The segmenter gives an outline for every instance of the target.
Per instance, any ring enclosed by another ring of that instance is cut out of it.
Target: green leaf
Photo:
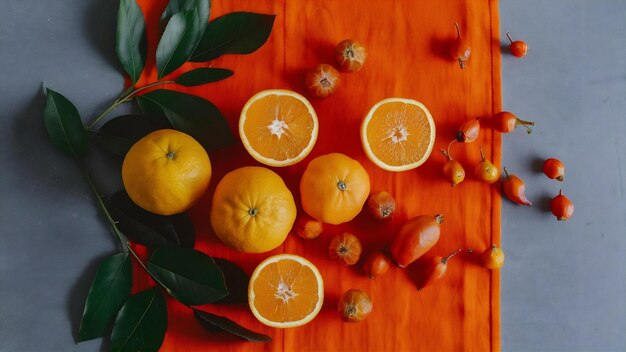
[[[235,139],[226,121],[219,110],[210,102],[199,97],[165,89],[160,89],[145,94],[136,98],[140,107],[146,114],[150,113],[154,114],[158,110],[165,115],[174,128],[192,136],[208,150],[216,149],[234,143]]]
[[[233,71],[227,69],[217,68],[198,68],[184,73],[178,77],[175,81],[178,84],[185,86],[196,86],[218,81],[225,79],[233,75]]]
[[[133,85],[137,82],[140,77],[145,65],[147,46],[145,24],[144,17],[141,9],[135,0],[120,0],[117,19],[116,40],[116,49],[117,55],[124,69],[130,77]]]
[[[215,302],[217,304],[241,304],[248,303],[248,289],[249,277],[244,270],[243,270],[236,264],[223,258],[213,257],[214,260],[222,272],[225,278],[225,284],[230,294],[219,301]]]
[[[271,337],[266,335],[255,332],[239,325],[233,321],[225,317],[213,314],[197,309],[193,309],[194,315],[201,325],[211,332],[220,331],[228,332],[248,341],[255,342],[268,342],[272,341]]]
[[[192,306],[216,302],[229,294],[225,284],[222,272],[211,257],[199,251],[187,248],[169,247],[160,247],[155,250],[147,263],[148,269],[166,288],[169,294],[184,304]]]
[[[88,145],[88,136],[76,107],[66,98],[62,95],[50,89],[47,89],[47,96],[46,105],[44,111],[44,121],[48,134],[53,142],[59,149],[68,154],[77,158],[83,157],[86,153]]]
[[[169,245],[193,248],[195,240],[195,231],[193,223],[187,214],[183,213],[169,216],[165,216],[154,214],[143,209],[136,205],[130,198],[125,190],[121,190],[108,198],[105,202],[112,217],[117,223],[118,228],[124,233],[127,238],[135,242],[146,246],[153,247]]]
[[[158,74],[158,78],[160,79],[177,69],[189,59],[193,53],[198,43],[201,31],[200,24],[198,18],[198,9],[178,13],[172,16],[167,25],[158,45],[156,53],[156,63]]]
[[[93,281],[85,304],[77,341],[80,342],[96,338],[103,336],[108,325],[115,316],[131,293],[132,279],[132,269],[131,260],[128,253],[118,253],[105,259],[100,265]]]
[[[197,9],[198,11],[198,19],[201,29],[201,34],[203,33],[208,23],[210,12],[210,0],[170,0],[167,6],[162,15],[161,20],[162,23],[167,23],[175,14],[186,11]]]
[[[160,290],[156,287],[141,292],[129,298],[125,303],[117,315],[111,337],[111,341],[110,350],[115,352],[119,351],[130,352],[140,351],[145,352],[158,351],[164,339],[167,326],[167,307],[163,296]]]
[[[248,54],[253,52],[260,48],[267,40],[271,32],[276,15],[269,15],[246,12],[234,12],[220,17],[210,22],[203,35],[190,60],[194,62],[203,62],[212,60],[225,54]]]
[[[171,128],[171,126],[167,120],[158,118],[150,118],[140,115],[125,115],[111,119],[100,128],[95,136],[95,142],[99,147],[112,153],[123,157],[136,142],[148,134],[160,129]]]

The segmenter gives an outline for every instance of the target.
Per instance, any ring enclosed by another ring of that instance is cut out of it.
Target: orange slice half
[[[239,122],[239,132],[243,145],[252,157],[266,165],[278,167],[292,165],[304,159],[313,148],[317,139],[319,129],[317,116],[310,102],[300,94],[287,90],[274,89],[262,91],[253,96],[243,107]]]
[[[424,163],[431,154],[435,139],[435,125],[429,110],[421,103],[414,100],[398,98],[389,98],[379,102],[372,107],[364,119],[361,126],[361,139],[364,150],[369,159],[382,169],[395,172],[404,171],[416,168]]]
[[[314,319],[321,309],[324,298],[323,280],[317,268],[308,260],[300,256],[288,254],[280,254],[268,258],[259,264],[252,274],[249,284],[248,293],[249,306],[255,317],[262,323],[271,327],[284,328],[295,327],[303,325]]]

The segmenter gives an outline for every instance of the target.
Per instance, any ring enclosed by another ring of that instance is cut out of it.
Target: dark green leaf
[[[260,48],[267,40],[271,32],[274,23],[275,15],[269,15],[246,12],[235,12],[220,17],[210,22],[193,54],[190,61],[197,62],[203,62],[212,60],[225,54],[248,54],[253,52]]]
[[[248,289],[249,277],[239,266],[234,263],[222,258],[212,257],[224,275],[226,286],[230,294],[224,298],[214,303],[217,304],[243,304],[248,302]]]
[[[222,80],[227,78],[233,75],[233,71],[227,69],[217,68],[198,68],[184,73],[178,77],[175,81],[178,84],[185,86],[194,86],[201,85]]]
[[[165,216],[154,214],[143,209],[136,205],[130,198],[125,190],[121,190],[106,200],[107,207],[120,230],[129,239],[140,244],[151,247],[170,245],[186,247],[193,247],[195,240],[195,231],[193,223],[187,214],[183,213],[169,216]]]
[[[62,95],[50,89],[47,89],[47,98],[44,113],[44,121],[48,134],[55,145],[64,152],[76,158],[83,157],[86,153],[88,145],[88,136],[76,107],[66,98]]]
[[[229,294],[225,284],[222,272],[211,257],[199,251],[187,248],[169,247],[159,247],[154,251],[147,264],[149,270],[159,281],[163,283],[169,294],[185,305],[201,305],[215,302]]]
[[[253,342],[268,342],[272,341],[271,337],[250,330],[237,324],[233,321],[225,317],[213,314],[197,309],[193,309],[195,318],[201,323],[201,325],[208,330],[213,332],[217,330],[227,332],[235,335],[245,340]]]
[[[116,40],[116,49],[117,55],[124,69],[130,77],[133,84],[137,82],[140,77],[145,65],[147,45],[146,44],[146,34],[144,17],[142,12],[135,0],[120,0],[117,19]]]
[[[108,325],[115,316],[131,293],[132,279],[132,269],[131,260],[128,253],[118,253],[105,259],[100,265],[91,286],[85,305],[78,336],[78,342],[84,341],[103,336]]]
[[[125,303],[117,315],[111,337],[110,351],[115,351],[134,352],[138,351],[147,352],[158,351],[163,341],[167,327],[167,309],[164,297],[159,289],[155,287],[141,292],[129,298]]]
[[[208,25],[208,21],[210,13],[210,0],[170,0],[167,6],[162,15],[161,19],[161,23],[167,23],[175,14],[186,11],[191,10],[197,9],[199,14],[198,19],[201,29],[200,33],[204,33],[205,28]]]
[[[154,113],[157,108],[165,115],[174,128],[192,136],[208,150],[219,148],[234,143],[235,139],[226,121],[219,110],[210,102],[201,98],[191,95],[169,90],[160,89],[153,91],[136,98],[140,107],[144,113]]]
[[[132,146],[140,139],[150,133],[160,129],[171,128],[171,126],[167,120],[156,117],[149,118],[141,115],[125,115],[111,119],[100,128],[95,137],[95,143],[100,147],[119,156],[124,156]]]
[[[156,53],[156,63],[159,79],[167,75],[177,69],[189,59],[193,53],[198,43],[200,35],[200,24],[198,18],[198,9],[178,13],[172,16],[167,25],[158,45]]]

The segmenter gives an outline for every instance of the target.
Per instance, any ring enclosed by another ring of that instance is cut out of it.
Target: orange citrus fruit
[[[395,172],[404,171],[416,168],[424,163],[430,155],[435,141],[435,124],[429,110],[421,103],[414,100],[398,98],[389,98],[379,102],[372,107],[364,119],[361,126],[361,139],[364,151],[370,160],[382,169]]]
[[[331,153],[313,159],[308,165],[301,179],[300,187],[302,207],[307,214],[320,221],[334,225],[350,221],[359,214],[369,194],[370,188],[369,176],[359,162],[343,154],[337,153]]]
[[[296,218],[296,207],[293,196],[279,175],[264,167],[243,167],[226,174],[218,184],[213,197],[210,218],[211,225],[218,238],[225,244],[232,248],[242,252],[257,253],[265,252],[274,249],[282,244],[291,230]]]
[[[183,212],[196,203],[205,192],[209,184],[212,170],[210,160],[205,150],[197,141],[187,134],[172,129],[166,129],[153,132],[144,137],[134,144],[124,158],[122,169],[122,179],[127,192],[131,199],[140,207],[150,212],[162,215],[170,215]]]
[[[313,320],[321,309],[324,299],[324,286],[322,276],[316,267],[308,260],[300,256],[289,254],[279,254],[266,259],[257,266],[250,279],[248,289],[248,300],[251,311],[260,322],[271,327],[285,328],[301,326]]]
[[[263,164],[276,167],[288,166],[297,163],[306,157],[313,148],[317,139],[319,129],[317,116],[312,106],[306,98],[292,91],[275,89],[262,91],[253,96],[243,107],[239,122],[239,132],[243,145],[252,157]]]

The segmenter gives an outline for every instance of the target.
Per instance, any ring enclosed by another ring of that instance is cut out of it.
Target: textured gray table
[[[503,243],[508,259],[502,274],[502,344],[503,350],[626,351],[626,204],[625,200],[626,138],[626,1],[535,0],[531,1],[501,1],[501,32],[508,30],[530,44],[529,55],[521,61],[505,54],[502,62],[504,107],[538,123],[533,136],[527,136],[521,131],[504,137],[504,163],[531,184],[529,196],[538,206],[523,209],[504,201],[502,216]],[[93,116],[112,100],[123,84],[113,52],[116,0],[0,0],[0,115],[2,126],[0,138],[5,144],[0,153],[0,351],[96,351],[103,347],[100,340],[74,345],[73,336],[96,263],[115,248],[114,240],[96,212],[89,189],[72,161],[50,148],[42,123],[43,100],[40,89],[42,80],[72,99],[84,116]],[[537,169],[539,159],[552,156],[562,159],[568,167],[563,189],[576,204],[576,214],[570,222],[557,224],[545,210],[548,199],[557,193],[560,185],[545,178]],[[110,188],[121,182],[109,178],[97,181]],[[97,166],[114,162],[96,154]]]

